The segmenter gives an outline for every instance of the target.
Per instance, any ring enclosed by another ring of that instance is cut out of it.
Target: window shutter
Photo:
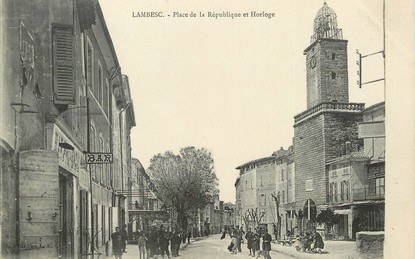
[[[67,105],[75,103],[74,84],[73,47],[73,28],[69,26],[55,25],[53,27],[53,77],[54,99],[54,103],[57,104]]]

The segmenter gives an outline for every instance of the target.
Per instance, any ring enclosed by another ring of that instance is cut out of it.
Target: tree
[[[320,224],[324,223],[326,226],[325,231],[325,235],[328,236],[331,228],[332,228],[332,226],[339,223],[340,222],[340,218],[339,215],[334,214],[333,210],[332,210],[328,208],[328,209],[320,211],[316,218],[316,221]]]
[[[175,210],[177,214],[177,222],[180,228],[187,229],[187,220],[193,210],[200,208],[204,208],[214,194],[218,194],[218,183],[214,168],[214,161],[210,152],[204,148],[198,149],[194,147],[181,148],[177,156],[172,151],[167,151],[163,154],[158,154],[153,157],[150,162],[150,166],[148,170],[153,184],[158,197],[166,206]]]
[[[278,194],[277,196],[273,194],[272,195],[272,196],[274,200],[276,205],[277,221],[277,229],[276,238],[277,240],[281,239],[281,217],[279,211],[280,199],[280,195]]]
[[[327,210],[323,210],[317,215],[316,220],[319,224],[321,224],[323,223],[329,226],[332,226],[339,223],[340,222],[340,218],[338,215],[334,214],[333,210],[329,209],[325,209]]]
[[[256,228],[257,228],[264,217],[266,213],[266,211],[259,212],[258,208],[251,208],[246,210],[243,216],[243,219],[246,227],[249,227],[251,222],[253,223],[253,227]]]

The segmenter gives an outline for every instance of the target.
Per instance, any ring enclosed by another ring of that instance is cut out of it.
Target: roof
[[[363,110],[363,112],[367,112],[378,109],[386,107],[385,106],[385,102],[381,102],[376,104],[375,104]]]
[[[270,160],[274,160],[277,158],[274,156],[267,156],[269,157],[265,157],[250,161],[243,164],[235,168],[237,169],[238,169],[238,170],[247,165],[254,164],[260,162],[268,161]]]
[[[370,160],[370,157],[361,152],[353,152],[350,154],[341,156],[333,159],[326,162],[326,165],[333,164],[345,161],[352,161],[350,160],[357,161],[365,161]]]

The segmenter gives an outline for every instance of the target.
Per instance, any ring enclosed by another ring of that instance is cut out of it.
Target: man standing
[[[243,240],[244,231],[243,230],[242,226],[241,226],[237,233],[238,245],[238,251],[241,252],[241,244]]]
[[[178,233],[175,228],[171,237],[171,248],[172,256],[175,257],[179,256],[179,252],[181,241],[181,239],[179,233]]]
[[[122,250],[125,254],[126,252],[126,243],[128,238],[128,234],[126,229],[127,225],[125,225],[122,227],[121,234],[122,246]]]
[[[263,240],[263,244],[264,258],[267,259],[271,259],[270,253],[271,249],[271,244],[272,238],[270,234],[269,234],[267,229],[265,229],[265,233],[262,238]]]
[[[112,244],[113,254],[116,259],[121,259],[122,257],[122,236],[120,232],[119,227],[116,227],[115,231],[112,235],[111,233]]]
[[[164,254],[166,254],[170,259],[169,247],[168,249],[169,243],[169,239],[170,239],[168,234],[165,230],[163,226],[161,226],[159,233],[159,242],[161,255],[164,259]]]
[[[245,236],[245,237],[247,241],[247,247],[249,250],[249,256],[253,255],[252,254],[253,244],[254,240],[254,236],[253,232],[252,232],[250,227],[249,226],[248,231]]]
[[[187,235],[187,240],[188,244],[190,244],[191,232],[192,231],[188,230]]]

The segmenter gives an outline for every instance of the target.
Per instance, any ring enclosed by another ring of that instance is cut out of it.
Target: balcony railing
[[[313,114],[323,110],[328,111],[363,111],[365,104],[363,103],[350,103],[330,102],[323,102],[299,114],[294,117],[296,123]]]
[[[384,185],[382,186],[372,186],[374,187],[355,189],[353,192],[353,200],[355,201],[374,200],[383,200],[385,197],[385,187]]]
[[[328,195],[328,198],[329,204],[338,204],[349,203],[353,201],[357,201],[378,200],[384,200],[385,196],[385,186],[372,186],[374,187],[360,188],[353,189],[352,194],[346,193],[334,194]]]

